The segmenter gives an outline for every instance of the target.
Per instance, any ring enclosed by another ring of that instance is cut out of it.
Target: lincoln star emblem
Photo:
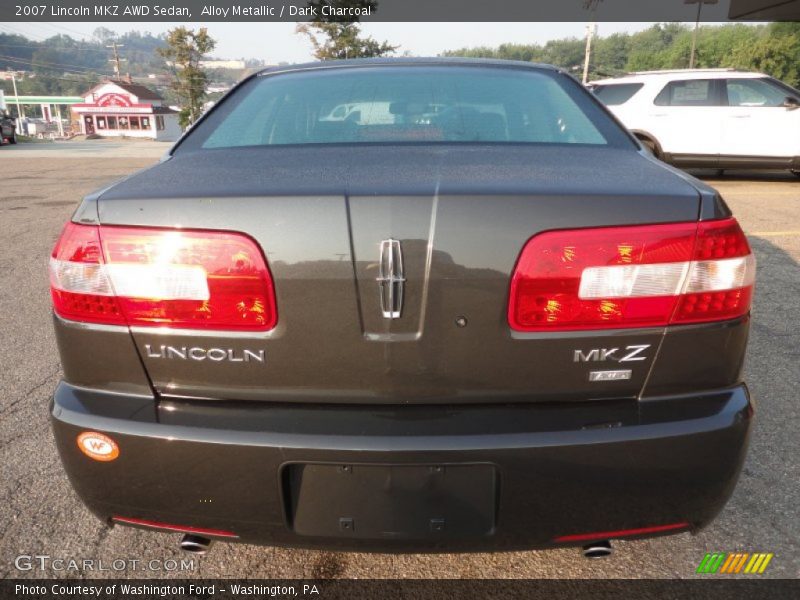
[[[404,284],[405,280],[403,266],[402,250],[400,241],[391,239],[381,241],[380,250],[379,277],[377,279],[380,290],[382,313],[385,318],[394,319],[401,317],[404,292]]]

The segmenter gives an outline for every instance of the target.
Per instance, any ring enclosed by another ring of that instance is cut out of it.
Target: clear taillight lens
[[[138,326],[164,326],[183,328],[262,331],[272,329],[278,321],[272,279],[261,251],[254,241],[243,234],[229,232],[83,225],[68,223],[53,251],[50,261],[51,289],[55,312],[64,318],[81,321]]]
[[[750,309],[755,272],[755,262],[746,239],[735,218],[709,222],[601,228],[546,232],[533,237],[523,249],[512,279],[508,313],[510,327],[520,331],[541,331],[639,327],[730,319],[746,314]]]

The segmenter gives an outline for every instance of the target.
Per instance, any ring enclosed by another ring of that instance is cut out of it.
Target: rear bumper
[[[711,522],[733,491],[743,461],[753,411],[745,385],[701,394],[632,401],[562,404],[426,407],[305,406],[161,402],[142,396],[121,396],[80,389],[61,383],[53,396],[52,423],[59,452],[71,482],[86,505],[105,522],[116,517],[234,533],[237,541],[275,545],[366,551],[471,551],[524,549],[587,543],[580,535],[683,523],[687,526],[664,529],[659,534],[696,530]],[[84,431],[102,432],[117,442],[120,452],[116,460],[100,463],[84,456],[75,440]],[[343,494],[334,475],[323,480],[301,465],[331,465],[359,479],[341,479],[351,492]],[[448,495],[448,491],[465,490],[463,465],[474,465],[478,493]],[[433,478],[444,471],[452,482],[443,488]]]

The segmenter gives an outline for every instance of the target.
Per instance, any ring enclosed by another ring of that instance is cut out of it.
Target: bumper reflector
[[[554,541],[559,542],[596,541],[606,539],[627,537],[668,531],[682,529],[688,529],[691,525],[687,522],[681,522],[669,524],[630,529],[567,535],[554,538]]]
[[[111,519],[117,523],[141,526],[164,530],[201,535],[205,535],[218,537],[239,538],[237,534],[224,530],[210,529],[171,524],[141,519],[115,516]]]

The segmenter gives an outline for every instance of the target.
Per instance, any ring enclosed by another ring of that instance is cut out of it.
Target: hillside
[[[110,61],[113,56],[112,44],[117,44],[122,61],[120,71],[123,76],[128,73],[135,79],[158,91],[170,101],[171,92],[169,84],[172,78],[171,70],[157,53],[157,49],[165,45],[165,35],[154,35],[148,32],[133,31],[120,35],[102,27],[96,29],[91,40],[76,40],[66,34],[59,34],[39,41],[8,31],[0,33],[0,65],[6,69],[28,72],[17,79],[17,87],[19,95],[74,95],[82,93],[99,81],[114,75],[113,65]],[[229,84],[241,78],[248,70],[211,70],[211,79],[214,83]],[[11,80],[0,81],[0,87],[8,94],[13,94]],[[257,67],[261,61],[250,60],[245,62],[250,67]]]

